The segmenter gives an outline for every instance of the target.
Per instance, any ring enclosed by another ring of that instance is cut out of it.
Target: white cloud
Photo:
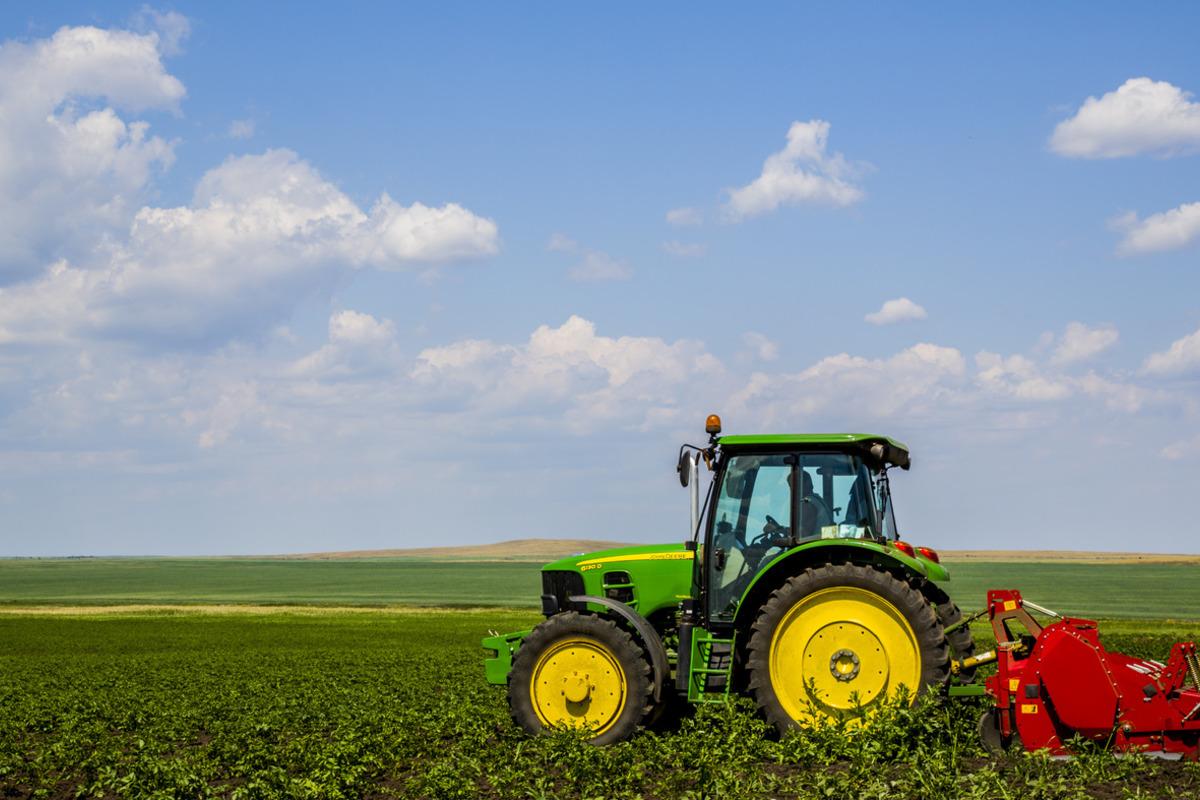
[[[1060,400],[1070,396],[1072,389],[1068,381],[1045,375],[1031,359],[1021,355],[1013,355],[1006,357],[983,350],[975,356],[977,370],[976,383],[988,393],[1009,396],[1020,400],[1036,402]]]
[[[698,377],[721,373],[721,364],[699,342],[682,339],[672,343],[653,337],[607,337],[598,335],[594,323],[574,315],[559,327],[539,326],[524,345],[504,345],[485,340],[466,340],[421,351],[411,375],[429,391],[444,392],[447,397],[470,398],[470,413],[484,417],[531,412],[548,419],[549,407],[559,407],[562,419],[574,430],[595,430],[612,421],[636,428],[675,417],[682,388]]]
[[[743,334],[742,339],[744,344],[749,347],[755,358],[764,361],[773,361],[777,359],[779,354],[778,344],[763,334],[754,331]]]
[[[702,214],[698,209],[690,207],[681,207],[667,211],[665,217],[668,224],[678,227],[695,226],[702,224]]]
[[[1140,77],[1130,79],[1117,89],[1098,98],[1090,96],[1073,117],[1058,124],[1050,140],[1050,149],[1063,156],[1085,158],[1111,158],[1148,154],[1164,157],[1200,151],[1200,104],[1191,101],[1192,94],[1169,83]]]
[[[91,335],[164,341],[214,341],[243,333],[265,331],[287,316],[299,300],[326,291],[352,267],[395,269],[493,254],[498,248],[496,224],[453,203],[436,209],[419,203],[401,207],[385,193],[367,213],[290,151],[272,150],[260,155],[231,158],[201,178],[190,207],[140,209],[125,240],[98,250],[94,260],[77,266],[61,261],[35,281],[0,289],[0,339],[41,341]]]
[[[734,394],[728,404],[736,412],[765,420],[765,428],[788,424],[810,428],[820,420],[835,418],[843,421],[841,428],[854,427],[862,420],[883,420],[901,417],[912,420],[930,417],[961,392],[966,369],[965,361],[958,349],[922,342],[885,359],[869,359],[844,353],[824,358],[805,370],[792,374],[754,373],[744,388]]]
[[[173,144],[149,134],[146,122],[125,122],[114,109],[174,111],[186,92],[182,83],[167,73],[161,59],[165,39],[157,33],[139,34],[86,27],[64,27],[49,38],[27,43],[9,41],[0,46],[0,204],[0,283],[29,276],[38,264],[88,249],[100,235],[126,226],[152,175],[173,162]]]
[[[747,186],[729,190],[724,212],[730,220],[736,221],[770,212],[782,205],[809,203],[839,207],[851,205],[864,197],[863,191],[852,182],[862,168],[848,163],[840,153],[827,154],[827,142],[830,124],[822,119],[806,122],[793,122],[787,134],[788,143],[784,149],[768,157],[759,176]]]
[[[328,325],[328,343],[294,363],[287,372],[293,375],[330,379],[361,378],[368,375],[396,371],[400,365],[400,352],[395,340],[395,324],[390,320],[379,320],[368,314],[351,310],[342,310],[331,315]]]
[[[1112,325],[1090,327],[1080,322],[1069,322],[1051,357],[1051,364],[1064,365],[1090,359],[1113,346],[1119,340],[1119,331]]]
[[[926,319],[928,314],[923,307],[905,297],[885,301],[879,311],[870,313],[865,316],[865,320],[875,325],[887,325],[902,322]]]
[[[241,119],[233,120],[229,125],[227,131],[227,137],[234,139],[249,139],[254,136],[256,129],[256,125],[253,119]]]
[[[1124,232],[1124,236],[1116,251],[1122,255],[1132,255],[1178,249],[1186,246],[1200,238],[1200,202],[1181,205],[1175,209],[1151,215],[1141,220],[1131,211],[1111,221],[1111,226],[1116,230]]]
[[[661,247],[664,253],[677,257],[686,258],[702,257],[707,251],[705,244],[695,243],[688,243],[675,240],[670,240],[662,243]]]
[[[1143,371],[1150,375],[1170,376],[1200,373],[1200,330],[1196,331],[1173,342],[1166,351],[1151,354],[1144,362]]]

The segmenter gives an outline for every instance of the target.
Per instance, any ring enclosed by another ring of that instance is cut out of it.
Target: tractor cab
[[[711,439],[708,448],[683,445],[678,466],[681,482],[692,489],[693,540],[697,551],[696,590],[704,602],[706,620],[719,624],[733,622],[744,593],[755,577],[779,555],[807,544],[869,542],[887,545],[899,541],[888,475],[892,467],[910,468],[908,448],[893,439],[867,434],[791,434],[720,436],[720,419],[712,414],[705,425]],[[708,464],[713,473],[701,513],[698,480],[700,463]]]

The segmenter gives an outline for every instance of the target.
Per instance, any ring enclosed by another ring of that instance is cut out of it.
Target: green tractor
[[[532,629],[484,638],[486,680],[507,686],[512,718],[530,733],[560,727],[587,729],[596,745],[616,742],[658,719],[667,708],[727,700],[732,693],[752,696],[766,719],[782,731],[820,717],[854,717],[905,691],[912,698],[966,676],[962,663],[975,649],[959,610],[939,585],[950,577],[933,549],[912,546],[898,537],[888,478],[890,468],[910,468],[908,448],[891,438],[864,434],[824,434],[720,436],[720,418],[707,418],[708,447],[681,446],[678,467],[680,482],[691,489],[691,536],[681,544],[626,547],[570,557],[542,567],[542,612],[547,618]],[[702,507],[699,472],[703,463],[713,474]]]

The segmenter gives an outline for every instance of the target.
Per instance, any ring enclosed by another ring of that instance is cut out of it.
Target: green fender
[[[879,565],[888,568],[898,568],[923,577],[936,583],[949,580],[949,572],[943,565],[920,556],[911,557],[889,544],[870,540],[831,539],[805,542],[781,553],[756,575],[742,595],[735,618],[735,626],[739,629],[753,621],[753,616],[765,601],[767,595],[790,577],[815,564],[844,561]]]

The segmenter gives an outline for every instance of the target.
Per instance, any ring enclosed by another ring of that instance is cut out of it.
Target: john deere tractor
[[[869,434],[721,435],[721,421],[714,415],[707,419],[708,446],[682,445],[677,469],[681,483],[691,489],[691,536],[681,544],[626,547],[572,557],[546,565],[542,572],[544,621],[532,629],[485,638],[487,681],[507,685],[512,718],[530,733],[563,726],[587,730],[595,744],[618,742],[671,707],[725,701],[733,694],[749,695],[780,732],[819,717],[856,717],[900,692],[912,697],[949,683],[953,667],[973,654],[972,637],[957,608],[940,586],[949,576],[933,549],[912,546],[898,537],[888,477],[891,468],[909,469],[908,448],[891,438]],[[701,505],[700,472],[702,464],[713,474]]]

